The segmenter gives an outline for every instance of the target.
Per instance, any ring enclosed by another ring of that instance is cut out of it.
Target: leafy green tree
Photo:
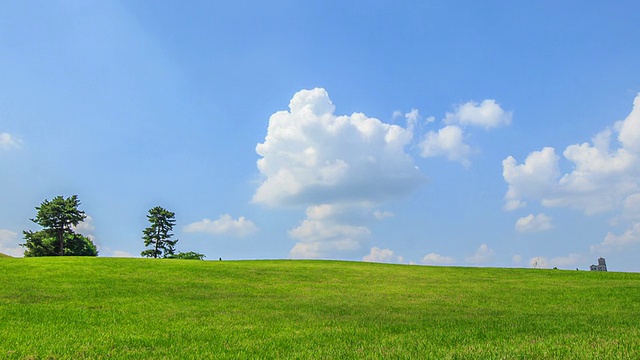
[[[97,249],[90,239],[73,231],[73,227],[77,225],[86,218],[85,212],[78,209],[80,203],[76,194],[66,199],[62,196],[55,197],[50,201],[45,199],[38,208],[36,207],[37,213],[36,217],[31,220],[44,228],[43,230],[35,232],[29,231],[24,231],[25,244],[19,244],[26,248],[25,253],[25,257],[44,256],[97,256]]]
[[[180,252],[169,257],[175,259],[198,260],[203,260],[205,257],[205,255],[200,253],[192,252],[194,251],[191,251],[187,252]]]
[[[151,225],[143,230],[143,238],[145,247],[152,247],[141,252],[142,256],[157,258],[159,257],[168,258],[173,256],[175,252],[175,245],[179,240],[170,240],[173,236],[172,229],[175,224],[175,213],[169,211],[159,206],[157,206],[149,210],[147,217]]]
[[[26,257],[51,256],[59,256],[59,252],[56,250],[57,240],[55,233],[48,230],[42,230],[37,232],[27,231],[23,232],[26,240],[25,244],[20,244],[26,248],[24,255]],[[98,256],[97,248],[89,238],[77,233],[66,233],[64,240],[64,254],[67,256]]]

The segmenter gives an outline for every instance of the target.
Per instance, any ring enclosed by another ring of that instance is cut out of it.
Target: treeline
[[[97,247],[89,237],[75,232],[76,226],[87,218],[85,212],[79,209],[80,203],[76,194],[66,199],[62,196],[56,196],[50,201],[45,199],[40,206],[36,207],[37,212],[36,217],[30,220],[41,226],[42,230],[34,232],[29,230],[23,231],[25,242],[19,245],[25,248],[24,257],[53,256],[98,256]],[[175,214],[159,206],[150,209],[147,217],[151,225],[144,229],[142,239],[147,249],[141,252],[141,256],[157,258],[189,259],[200,260],[205,258],[204,254],[191,251],[187,252],[176,252],[175,247],[179,239],[173,240],[173,227],[175,223]]]

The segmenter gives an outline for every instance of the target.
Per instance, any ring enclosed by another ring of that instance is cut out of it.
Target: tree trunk
[[[64,228],[61,228],[59,231],[59,250],[60,256],[64,256]]]
[[[154,258],[157,258],[158,256],[158,250],[159,244],[160,232],[158,228],[156,236]]]

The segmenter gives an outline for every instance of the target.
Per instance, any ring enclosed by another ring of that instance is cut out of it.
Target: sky
[[[636,1],[332,1],[38,1],[0,2],[0,252],[21,257],[22,230],[40,230],[31,220],[42,200],[77,195],[88,218],[75,229],[96,242],[100,256],[138,257],[143,248],[142,230],[148,226],[147,211],[157,205],[176,213],[177,250],[203,252],[207,259],[333,259],[422,265],[586,269],[604,256],[610,271],[640,271],[640,51],[640,4]]]

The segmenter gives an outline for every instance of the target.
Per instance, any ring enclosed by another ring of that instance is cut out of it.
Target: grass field
[[[433,267],[325,261],[203,261],[69,257],[65,258],[0,258],[0,359],[145,359],[282,358],[489,359],[640,359],[640,274],[628,273],[519,269]]]
[[[5,257],[10,257],[10,256],[3,253],[0,253],[0,258]]]

